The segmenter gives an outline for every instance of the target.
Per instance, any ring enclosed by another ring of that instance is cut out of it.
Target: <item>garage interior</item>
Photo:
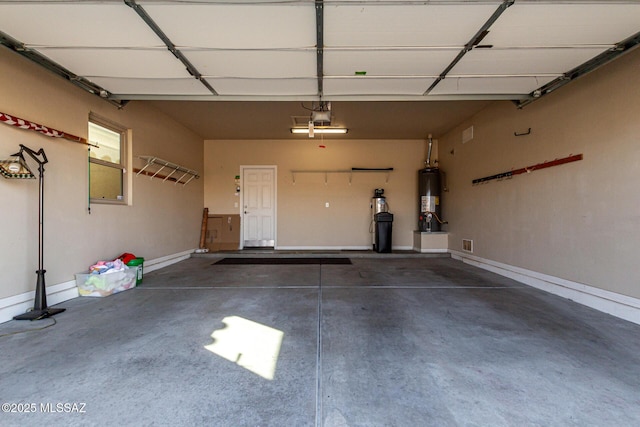
[[[0,160],[11,158],[24,146],[46,152],[46,184],[39,188],[37,179],[1,179],[5,244],[0,248],[0,398],[3,426],[42,421],[68,425],[119,424],[297,425],[637,425],[640,420],[640,292],[636,242],[640,241],[640,121],[640,27],[640,3],[633,1],[305,1],[281,2],[245,1],[0,1]],[[144,279],[138,287],[102,298],[82,297],[75,276],[100,260],[111,260],[125,252],[144,257]],[[93,198],[91,121],[122,128],[121,191],[115,201]],[[393,218],[391,254],[372,250],[372,196],[381,188]],[[29,311],[37,300],[35,271],[43,253],[47,304],[67,311],[31,322],[11,319]],[[437,203],[421,197],[417,174],[427,168],[443,173]],[[229,244],[203,232],[203,215],[234,235]],[[435,212],[438,205],[436,230],[420,230],[419,216]],[[252,174],[265,172],[264,192],[253,193]],[[259,218],[247,205],[261,199],[269,211]],[[39,239],[39,201],[44,211],[43,239]]]

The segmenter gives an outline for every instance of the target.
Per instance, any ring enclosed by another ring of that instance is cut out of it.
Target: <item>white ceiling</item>
[[[401,0],[190,0],[162,1],[140,0],[135,2],[166,36],[164,41],[132,7],[123,1],[22,1],[0,0],[0,31],[33,52],[40,54],[76,75],[106,90],[112,100],[287,101],[434,101],[451,100],[530,99],[533,92],[640,32],[640,1],[561,1],[517,0],[507,8],[507,1],[461,0],[423,1]],[[179,55],[191,64],[203,81],[191,75]],[[474,39],[485,26],[489,33],[475,44]],[[175,55],[167,49],[167,39],[180,53]],[[318,27],[317,10],[321,11],[322,25]],[[318,50],[319,32],[323,43]]]

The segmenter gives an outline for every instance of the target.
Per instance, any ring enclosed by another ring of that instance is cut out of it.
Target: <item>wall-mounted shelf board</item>
[[[324,174],[325,178],[325,184],[329,183],[328,182],[328,174],[349,174],[349,184],[352,184],[353,173],[386,173],[386,184],[389,180],[390,173],[394,170],[392,167],[388,168],[358,168],[354,167],[350,169],[339,170],[291,170],[293,183],[295,186],[296,180],[296,174],[307,174],[311,173],[316,174]]]
[[[159,158],[154,156],[137,156],[146,162],[145,166],[140,169],[134,169],[136,176],[142,174],[154,178],[162,179],[163,181],[173,181],[176,185],[179,183],[183,185],[188,184],[191,180],[199,178],[198,172],[196,171],[168,161]]]

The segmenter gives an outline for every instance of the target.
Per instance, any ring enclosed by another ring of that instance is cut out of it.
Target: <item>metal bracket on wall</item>
[[[163,179],[163,182],[168,180],[173,181],[176,185],[179,183],[184,185],[188,184],[191,180],[199,178],[199,175],[197,171],[181,166],[153,156],[139,156],[137,157],[148,162],[140,169],[134,169],[136,176],[141,174],[149,176],[152,178],[158,178]],[[159,173],[166,169],[168,173],[166,176]]]

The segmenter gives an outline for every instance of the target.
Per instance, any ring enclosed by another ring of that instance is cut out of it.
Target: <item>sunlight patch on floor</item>
[[[206,349],[268,380],[274,380],[276,366],[284,334],[282,331],[236,316],[230,316],[223,319],[225,327],[214,331],[210,336],[215,340],[212,344],[204,346]]]

